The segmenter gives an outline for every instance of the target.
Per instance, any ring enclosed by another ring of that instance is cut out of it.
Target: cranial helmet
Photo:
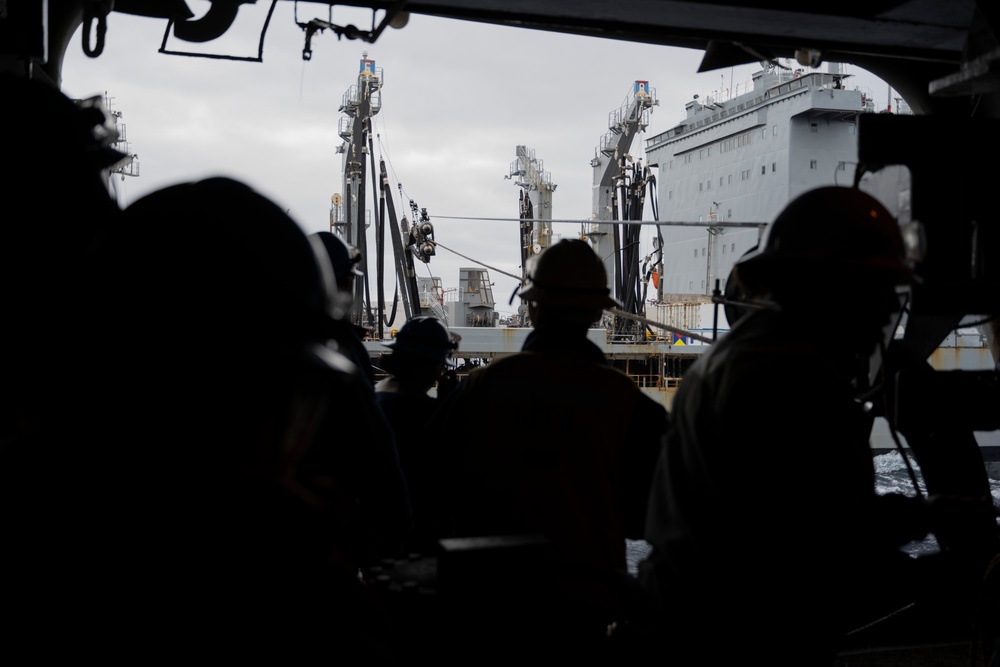
[[[527,268],[528,284],[517,293],[523,300],[573,308],[588,309],[620,308],[621,304],[610,296],[605,268],[597,255],[585,241],[564,239],[546,249],[539,256],[530,258]]]
[[[338,235],[325,231],[320,231],[313,235],[321,240],[329,256],[334,272],[337,285],[344,285],[353,276],[361,276],[365,274],[357,267],[361,261],[361,254],[358,249],[348,244]]]
[[[746,254],[738,263],[741,275],[748,277],[765,271],[804,265],[817,270],[845,270],[860,268],[878,273],[900,284],[905,284],[913,278],[913,272],[906,259],[906,249],[897,221],[878,200],[856,188],[850,187],[826,186],[808,191],[791,201],[767,228],[759,251]]]
[[[450,332],[441,320],[434,316],[418,315],[407,321],[397,333],[394,339],[382,344],[396,352],[411,354],[431,360],[444,363],[458,346],[458,337]]]

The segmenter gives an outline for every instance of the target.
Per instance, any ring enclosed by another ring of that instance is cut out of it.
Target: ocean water
[[[899,493],[912,496],[915,491],[903,457],[897,452],[889,452],[872,458],[876,474],[876,491],[881,494],[890,493]],[[649,544],[641,541],[627,541],[627,555],[629,572],[636,575],[638,563],[647,556],[651,548]],[[906,545],[903,550],[913,555],[931,554],[939,549],[936,541],[932,536],[924,540]],[[1000,479],[991,479],[990,484],[994,505],[1000,508]],[[917,481],[921,486],[921,493],[925,492],[919,466],[911,461]]]

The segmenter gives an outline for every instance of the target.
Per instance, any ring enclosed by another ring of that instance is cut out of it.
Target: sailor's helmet
[[[399,352],[436,362],[443,363],[447,361],[458,347],[460,337],[450,332],[443,322],[439,318],[429,315],[419,315],[411,318],[402,326],[393,339],[381,344],[391,349],[395,353]]]
[[[526,267],[527,281],[517,294],[525,301],[581,309],[596,309],[620,308],[621,304],[610,296],[604,265],[586,241],[575,239],[563,239],[546,249],[540,254],[529,259]]]
[[[337,284],[344,285],[354,276],[360,276],[364,275],[359,266],[362,258],[359,250],[345,241],[340,236],[327,231],[322,231],[312,234],[321,241],[326,250],[333,268]]]
[[[843,271],[862,270],[879,274],[899,284],[909,283],[913,278],[913,271],[907,260],[907,250],[897,221],[877,199],[855,187],[823,186],[806,192],[792,200],[767,227],[758,250],[747,253],[737,264],[741,276],[748,279],[767,272],[771,275],[783,275],[795,280],[797,274],[785,270],[807,266],[814,271]]]

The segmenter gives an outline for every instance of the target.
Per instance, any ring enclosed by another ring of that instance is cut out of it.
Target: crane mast
[[[333,194],[330,218],[331,230],[360,251],[368,268],[374,262],[376,271],[365,270],[364,279],[355,282],[350,318],[353,323],[375,330],[381,339],[384,325],[391,324],[395,319],[397,303],[402,302],[404,320],[421,313],[421,305],[413,261],[414,256],[426,263],[434,252],[433,229],[425,210],[419,213],[415,203],[411,201],[410,206],[418,220],[411,226],[405,217],[397,217],[384,161],[376,167],[372,134],[372,121],[381,109],[381,91],[383,84],[383,72],[363,51],[357,82],[344,93],[340,110],[344,114],[339,125],[339,133],[343,140],[337,151],[343,154],[343,196],[339,193]],[[392,265],[396,274],[396,293],[393,297],[391,312],[386,316],[383,289],[384,255],[388,247],[394,255]],[[370,196],[375,220],[369,220],[365,199]],[[368,230],[375,223],[374,245],[368,243]],[[377,291],[374,308],[370,294],[373,280]],[[383,240],[387,231],[391,236],[389,245]]]
[[[603,135],[591,163],[593,170],[593,201],[592,222],[584,226],[583,235],[587,237],[604,264],[613,294],[625,306],[625,310],[634,314],[643,314],[643,304],[638,296],[639,260],[638,235],[641,226],[612,224],[618,221],[641,220],[644,190],[650,171],[629,153],[635,137],[648,126],[651,109],[658,103],[648,81],[636,80],[621,106],[609,114],[609,132]],[[633,328],[633,320],[616,321],[615,330]]]

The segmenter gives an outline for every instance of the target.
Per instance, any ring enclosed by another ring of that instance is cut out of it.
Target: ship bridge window
[[[837,171],[845,171],[846,169],[846,163],[842,161],[838,162],[837,169]]]
[[[776,172],[776,163],[774,162],[772,162],[771,169],[772,172]]]
[[[731,248],[731,252],[735,253],[736,249],[736,244],[734,243],[732,243]]]
[[[853,136],[856,132],[856,126],[853,124],[848,124],[847,129],[848,134]]]
[[[778,127],[779,126],[776,125],[772,126],[772,132],[773,136],[777,136],[778,132]]]
[[[810,160],[809,167],[812,170],[816,170],[818,165],[817,160],[813,159],[814,160]]]
[[[766,128],[762,128],[761,138],[764,139],[766,139]]]
[[[811,123],[810,126],[810,132],[813,133],[817,133],[818,131],[818,124],[816,123]]]
[[[762,175],[765,175],[766,173],[766,165],[762,165],[761,167],[761,171]]]

